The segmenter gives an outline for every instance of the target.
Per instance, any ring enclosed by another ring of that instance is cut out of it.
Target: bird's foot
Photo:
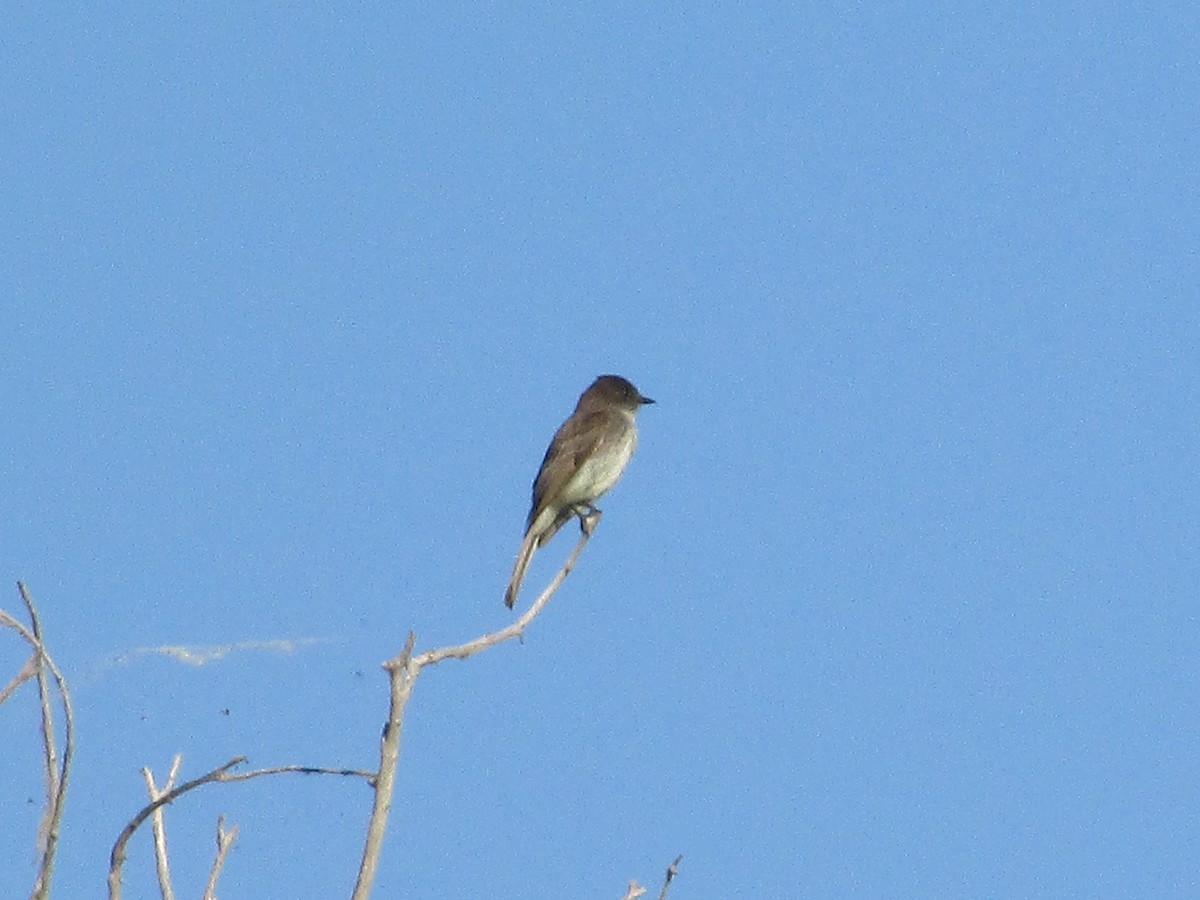
[[[602,516],[602,511],[589,504],[577,508],[577,514],[579,518],[581,531],[588,537],[592,535]]]

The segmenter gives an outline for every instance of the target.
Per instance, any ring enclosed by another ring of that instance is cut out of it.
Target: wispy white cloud
[[[193,666],[202,666],[235,653],[265,651],[292,653],[309,646],[322,643],[332,643],[332,638],[295,638],[288,639],[252,640],[210,645],[165,645],[135,648],[113,659],[113,664],[126,664],[138,657],[150,655],[165,656]]]

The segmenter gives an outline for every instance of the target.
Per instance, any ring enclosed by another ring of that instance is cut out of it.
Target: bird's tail
[[[527,569],[533,554],[539,543],[537,534],[534,529],[530,528],[525,535],[516,558],[512,574],[506,590],[504,602],[509,609],[513,608]]]

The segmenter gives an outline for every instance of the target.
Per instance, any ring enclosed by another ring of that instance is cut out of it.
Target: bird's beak
[[[654,404],[656,401],[647,397],[641,396],[638,401],[642,404]]]

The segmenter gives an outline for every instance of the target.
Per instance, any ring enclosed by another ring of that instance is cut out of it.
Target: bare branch
[[[218,818],[217,829],[217,851],[202,900],[216,900],[216,884],[230,849],[238,833],[238,826],[234,825],[228,832],[224,827],[224,816]]]
[[[34,652],[26,661],[20,670],[0,692],[0,706],[23,684],[37,675],[39,654]]]
[[[188,792],[207,783],[233,783],[264,776],[283,774],[326,774],[343,776],[362,777],[373,784],[376,774],[361,770],[328,768],[293,765],[267,768],[241,773],[229,772],[232,768],[245,762],[245,756],[238,756],[204,775],[166,791],[137,813],[124,828],[114,844],[110,859],[108,886],[110,900],[119,900],[121,893],[121,871],[127,856],[126,844],[137,829],[160,808]]]
[[[405,710],[421,670],[449,658],[464,659],[507,640],[521,637],[571,572],[600,519],[599,511],[580,517],[581,536],[566,562],[524,615],[505,627],[462,644],[437,648],[414,656],[415,635],[410,633],[401,654],[383,665],[390,682],[390,708],[381,743],[380,772],[290,765],[237,773],[230,770],[246,761],[239,756],[197,778],[175,786],[182,759],[176,755],[165,785],[159,789],[150,770],[142,769],[151,801],[125,825],[112,847],[107,883],[110,900],[119,900],[122,893],[121,879],[129,840],[146,819],[152,818],[160,889],[165,900],[173,899],[163,807],[204,784],[243,781],[256,777],[288,773],[321,774],[362,777],[376,790],[354,899],[365,900],[374,881],[394,792]],[[22,582],[17,584],[33,625],[31,631],[0,609],[0,624],[16,629],[34,650],[34,655],[0,693],[1,704],[26,680],[36,679],[39,685],[48,800],[42,827],[43,854],[33,900],[47,898],[74,745],[73,711],[64,676],[44,649],[39,618],[32,599]],[[218,848],[204,897],[214,897],[216,882],[238,831],[236,826],[226,832],[223,817],[218,823]],[[57,756],[48,671],[55,680],[63,704],[65,725],[63,758]],[[631,881],[631,897],[641,897],[646,892]]]
[[[111,853],[108,886],[110,900],[118,900],[121,895],[121,871],[127,855],[126,845],[139,826],[158,809],[182,795],[204,784],[216,781],[230,768],[245,762],[245,757],[239,756],[230,760],[223,765],[199,777],[167,791],[137,813],[123,829],[114,845]]]
[[[413,664],[419,668],[438,663],[448,658],[464,659],[476,653],[507,640],[522,636],[526,628],[541,611],[572,570],[600,518],[600,511],[593,511],[586,519],[578,542],[563,566],[526,613],[506,627],[462,644],[428,651],[413,658]]]
[[[152,824],[155,848],[156,866],[162,900],[173,900],[174,895],[170,874],[163,809],[160,807],[152,813]],[[157,788],[152,771],[148,768],[141,769],[151,801],[157,800],[174,787],[182,761],[182,754],[175,755],[166,781],[162,789]]]
[[[667,894],[672,881],[678,873],[678,866],[682,859],[682,854],[677,856],[667,869],[663,885],[659,895],[659,900],[666,900]]]
[[[351,900],[365,900],[369,896],[380,858],[384,834],[394,792],[394,782],[399,756],[401,732],[405,707],[409,701],[419,668],[412,664],[412,651],[415,641],[415,633],[409,632],[405,645],[400,655],[384,664],[390,683],[390,702],[388,718],[381,741],[381,764],[375,787],[374,803],[369,821],[360,868]]]
[[[283,774],[331,775],[347,777],[361,777],[373,786],[378,774],[367,770],[296,765],[281,766],[264,768],[241,773],[231,772],[225,773],[217,780],[223,783],[231,783],[249,780],[258,777]]]
[[[32,597],[23,582],[17,581],[17,587],[30,619],[31,627],[27,628],[8,614],[0,610],[0,624],[16,630],[34,651],[34,676],[38,682],[41,711],[47,800],[39,828],[40,860],[32,894],[33,900],[44,900],[49,897],[50,887],[67,787],[74,751],[74,720],[70,692],[61,671],[45,649],[42,636],[40,618]],[[64,714],[63,754],[60,760],[57,750],[48,670],[58,691]],[[5,688],[4,699],[22,681],[28,679],[23,668],[17,679]]]
[[[412,653],[416,636],[410,631],[401,654],[382,665],[389,677],[390,687],[389,716],[383,732],[380,769],[375,786],[375,798],[368,826],[361,865],[351,900],[365,900],[369,897],[377,870],[387,823],[393,799],[404,713],[421,670],[449,658],[465,659],[472,655],[509,639],[522,636],[525,629],[542,610],[569,574],[600,519],[600,511],[595,510],[580,518],[581,536],[566,562],[528,611],[507,627],[462,644],[430,650],[414,657]]]
[[[44,752],[48,790],[48,799],[57,793],[59,778],[58,755],[53,725],[52,708],[48,681],[44,668],[39,662],[37,669],[37,677],[42,715]],[[39,656],[44,655],[40,625],[40,621],[31,597],[23,583],[18,582],[18,589],[29,613],[33,636],[37,642]],[[43,829],[47,824],[44,819]]]

